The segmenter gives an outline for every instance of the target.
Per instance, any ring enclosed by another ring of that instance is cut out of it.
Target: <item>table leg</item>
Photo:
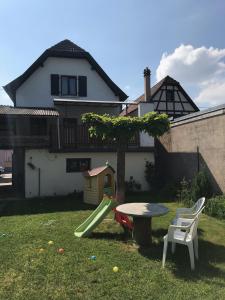
[[[152,241],[151,226],[151,219],[153,218],[137,217],[133,217],[133,221],[134,225],[133,234],[134,238],[138,245],[146,247],[151,245]]]

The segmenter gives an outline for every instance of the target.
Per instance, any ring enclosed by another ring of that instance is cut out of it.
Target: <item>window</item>
[[[76,96],[77,94],[77,77],[75,76],[61,76],[61,94],[65,96]]]
[[[30,134],[33,135],[38,136],[42,136],[47,135],[47,119],[43,118],[31,118],[30,121]]]
[[[174,101],[174,91],[172,90],[166,90],[166,100],[169,101]]]
[[[74,172],[82,172],[86,171],[90,169],[91,159],[89,158],[70,158],[66,159],[66,171],[67,173]]]
[[[51,74],[51,95],[73,96],[86,97],[87,97],[87,77],[85,76],[69,76],[65,75]],[[61,81],[61,93],[60,90],[60,79]]]

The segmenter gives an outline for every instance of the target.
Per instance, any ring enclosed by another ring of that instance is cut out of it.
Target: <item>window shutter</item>
[[[59,95],[59,75],[55,74],[51,74],[51,95]]]
[[[85,76],[79,76],[78,79],[78,95],[81,97],[86,97],[87,95],[87,77]]]

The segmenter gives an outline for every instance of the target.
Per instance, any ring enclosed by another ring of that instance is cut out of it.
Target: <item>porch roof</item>
[[[54,102],[56,105],[61,104],[75,105],[96,106],[107,106],[114,107],[118,106],[137,105],[137,103],[130,102],[112,101],[108,101],[90,100],[80,100],[69,98],[56,98],[55,97]]]
[[[59,115],[58,111],[54,109],[44,108],[28,108],[18,107],[4,106],[0,106],[0,116],[9,115],[14,115],[33,116],[42,116],[55,117],[59,116]]]

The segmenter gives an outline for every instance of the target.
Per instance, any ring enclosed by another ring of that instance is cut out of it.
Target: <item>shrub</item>
[[[182,202],[185,206],[189,207],[193,205],[193,201],[191,195],[191,184],[192,183],[188,182],[184,177],[180,183],[180,186],[178,190],[177,197],[179,202]]]
[[[191,184],[191,197],[194,202],[201,197],[205,197],[208,198],[212,196],[212,189],[211,184],[208,177],[207,173],[204,171],[199,171],[194,177]]]
[[[161,179],[160,181],[159,175],[155,166],[152,162],[146,161],[145,168],[145,178],[149,186],[149,189],[152,190],[160,187]]]
[[[133,177],[134,176],[130,176],[129,181],[124,183],[126,184],[126,191],[126,192],[130,193],[128,192],[140,191],[141,189],[141,184],[135,181]]]
[[[216,217],[221,219],[225,219],[225,195],[215,197],[211,198],[212,194],[211,184],[210,183],[207,175],[205,171],[202,171],[195,175],[195,176],[191,182],[188,182],[184,177],[181,181],[177,196],[178,200],[183,203],[187,207],[193,206],[196,201],[201,197],[206,197],[205,213],[211,216]]]
[[[221,219],[225,219],[225,195],[219,195],[221,196],[216,196],[207,200],[205,210],[206,214],[210,215],[211,216],[216,217]]]

